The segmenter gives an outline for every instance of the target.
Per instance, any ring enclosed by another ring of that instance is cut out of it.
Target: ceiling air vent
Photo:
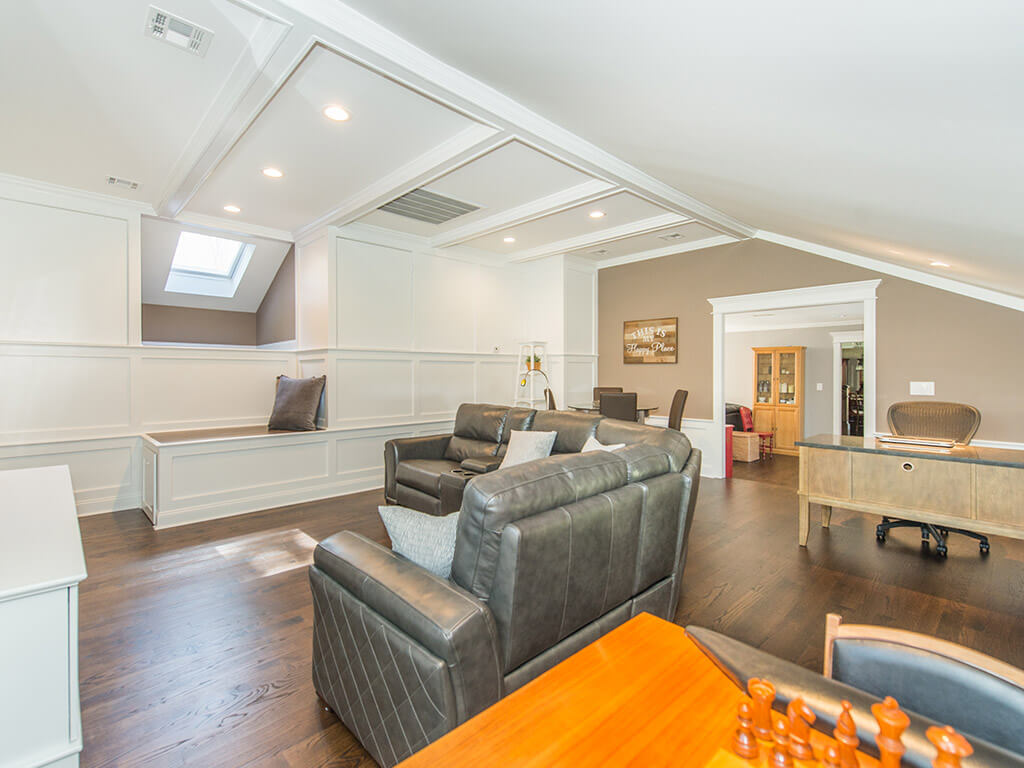
[[[412,191],[380,207],[378,209],[417,220],[434,224],[441,224],[473,211],[479,210],[478,206],[453,199],[420,188]]]
[[[112,176],[108,176],[106,180],[108,184],[123,189],[133,191],[137,190],[139,186],[139,183],[134,181]]]
[[[150,6],[146,26],[146,32],[150,37],[161,40],[181,49],[201,57],[205,56],[213,36],[213,32],[167,12],[154,6]]]
[[[672,232],[663,235],[659,235],[658,238],[664,240],[668,241],[672,241],[685,238],[685,234],[678,232]]]

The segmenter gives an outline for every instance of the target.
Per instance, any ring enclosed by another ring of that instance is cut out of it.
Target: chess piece
[[[789,750],[790,739],[789,732],[789,724],[786,719],[780,717],[775,721],[773,731],[774,742],[771,755],[771,765],[774,768],[793,768],[794,765],[793,758]]]
[[[756,678],[751,678],[748,682],[748,691],[753,701],[753,728],[755,736],[762,741],[771,741],[773,737],[773,732],[771,716],[771,712],[776,693],[775,687],[770,682]]]
[[[787,715],[789,723],[790,754],[795,758],[801,760],[814,760],[814,755],[810,743],[810,725],[815,722],[816,717],[800,696],[790,702],[787,708]]]
[[[876,741],[880,756],[880,768],[899,768],[902,757],[906,750],[901,741],[901,735],[910,723],[909,717],[900,709],[896,700],[892,697],[886,697],[883,702],[873,704],[871,710],[879,726],[879,732]]]
[[[753,710],[749,701],[745,700],[739,704],[737,718],[738,724],[733,741],[733,750],[739,756],[748,759],[759,757],[759,748],[752,727]]]
[[[822,760],[822,764],[823,768],[840,768],[840,761],[838,749],[835,744],[830,744],[825,751]]]
[[[961,758],[969,756],[973,753],[973,749],[965,738],[954,730],[952,726],[939,727],[933,726],[926,731],[926,737],[936,748],[938,753],[932,764],[933,768],[961,768]]]
[[[851,714],[852,704],[844,699],[841,703],[842,710],[837,719],[837,725],[833,732],[838,744],[838,754],[841,768],[859,768],[859,763],[856,751],[860,739],[856,736],[856,727]]]

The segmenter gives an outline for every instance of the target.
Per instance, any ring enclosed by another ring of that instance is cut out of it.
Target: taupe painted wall
[[[1024,400],[1019,391],[1024,378],[1024,357],[1018,348],[1024,335],[1024,313],[1018,312],[760,240],[747,241],[604,269],[599,274],[599,383],[638,392],[641,400],[655,400],[666,414],[675,388],[689,389],[686,417],[712,419],[712,318],[707,298],[879,278],[877,313],[877,425],[884,429],[886,409],[892,402],[909,399],[909,380],[936,381],[936,399],[972,403],[983,412],[978,439],[1024,442]],[[679,317],[679,362],[674,365],[625,365],[622,361],[622,322],[663,316]]]
[[[256,346],[295,339],[295,294],[294,247],[285,257],[257,312],[252,313],[146,304],[142,304],[142,341],[158,342]]]

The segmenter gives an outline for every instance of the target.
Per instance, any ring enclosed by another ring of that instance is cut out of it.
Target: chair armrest
[[[343,531],[321,542],[314,551],[314,567],[338,585],[424,648],[445,662],[451,676],[459,722],[463,722],[497,701],[503,693],[503,678],[500,670],[497,634],[492,614],[483,602],[451,582],[435,575],[396,553],[351,531]]]
[[[398,463],[405,460],[416,459],[439,459],[443,458],[452,434],[437,435],[395,439],[387,441],[384,448],[385,466],[385,497],[393,503],[396,499],[396,473]]]
[[[504,457],[473,457],[465,459],[461,463],[461,468],[478,473],[485,473],[496,470],[501,464]]]

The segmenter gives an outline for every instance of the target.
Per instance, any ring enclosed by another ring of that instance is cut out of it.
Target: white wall
[[[832,387],[839,384],[833,383],[832,360],[833,354],[831,332],[855,330],[848,326],[725,333],[725,401],[752,407],[754,367],[752,347],[805,346],[804,387],[805,397],[804,420],[804,435],[832,433]],[[824,385],[822,391],[817,391],[817,383]]]

